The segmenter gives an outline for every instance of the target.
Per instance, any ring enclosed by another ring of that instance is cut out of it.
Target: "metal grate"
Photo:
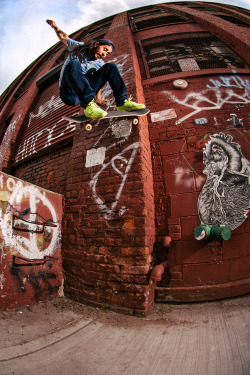
[[[149,78],[178,72],[199,70],[204,69],[227,68],[248,68],[248,65],[233,51],[229,47],[214,36],[208,33],[199,34],[199,35],[191,33],[187,34],[183,34],[175,35],[175,39],[168,37],[155,38],[150,40],[143,41],[142,46],[149,74]]]

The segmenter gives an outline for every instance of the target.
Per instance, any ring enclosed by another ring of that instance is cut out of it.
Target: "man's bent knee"
[[[81,69],[81,64],[79,60],[73,60],[71,61],[67,64],[67,68],[73,70],[77,69]]]
[[[108,63],[110,62],[106,63],[105,64],[103,67],[104,69],[110,72],[114,71],[118,71],[118,68],[116,64],[112,63]]]

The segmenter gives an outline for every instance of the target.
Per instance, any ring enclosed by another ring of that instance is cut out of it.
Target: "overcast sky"
[[[0,0],[0,39],[1,43],[0,56],[0,95],[17,76],[33,61],[58,41],[56,34],[45,22],[47,18],[54,19],[59,27],[68,34],[72,33],[83,27],[88,25],[96,21],[127,10],[143,6],[167,2],[158,0],[56,0]],[[250,0],[217,0],[216,3],[225,3],[238,6],[243,8],[250,9]]]

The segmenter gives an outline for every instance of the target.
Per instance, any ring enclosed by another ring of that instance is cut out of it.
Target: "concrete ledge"
[[[189,302],[208,301],[221,299],[239,296],[250,293],[250,278],[221,284],[200,286],[180,287],[156,287],[155,292],[155,302]]]

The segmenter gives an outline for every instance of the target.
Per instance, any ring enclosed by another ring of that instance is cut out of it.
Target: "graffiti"
[[[111,60],[108,61],[111,63],[117,64],[116,65],[117,67],[122,77],[123,77],[129,72],[132,70],[132,67],[129,67],[126,71],[125,68],[125,64],[127,63],[129,56],[128,54],[124,54],[124,55],[117,57]],[[115,108],[115,100],[112,94],[112,90],[109,84],[107,83],[102,90],[102,96],[104,99],[108,99],[108,103],[107,110],[111,110],[111,108]],[[127,87],[127,83],[125,81],[125,83]],[[111,95],[111,99],[110,97]]]
[[[2,263],[3,262],[5,257],[6,257],[6,254],[4,252],[4,241],[0,243],[0,252],[1,250],[0,257],[0,263]]]
[[[230,89],[223,91],[211,89],[206,89],[198,93],[188,93],[186,97],[182,100],[178,98],[170,93],[169,94],[174,101],[179,104],[189,108],[192,110],[190,113],[177,120],[176,124],[179,124],[191,117],[193,117],[199,113],[203,111],[208,111],[221,109],[225,104],[237,104],[240,102],[243,104],[249,104],[250,100],[243,95],[236,94],[233,90]]]
[[[47,127],[37,131],[29,137],[24,140],[23,144],[21,144],[15,157],[15,163],[37,152],[36,148],[39,143],[42,139],[44,143],[43,149],[47,148],[52,144],[68,135],[73,133],[76,129],[76,125],[74,122],[70,122],[65,125],[65,120],[61,119],[55,123],[51,127]],[[27,127],[30,127],[33,120],[37,118],[43,119],[52,114],[59,109],[65,105],[61,100],[59,96],[53,95],[48,101],[40,106],[37,113],[31,112],[29,115],[29,119]],[[122,76],[128,73],[132,68],[125,70],[124,66],[128,58],[128,55],[124,55],[113,59],[109,62],[117,63],[116,64]],[[106,84],[102,91],[102,96],[104,99],[109,97],[112,92],[111,88],[109,84]],[[115,101],[113,97],[109,100],[108,107],[108,111],[111,107],[115,107]],[[71,115],[76,116],[79,112],[79,107],[76,112]]]
[[[4,283],[6,279],[5,278],[3,273],[1,274],[0,275],[0,289],[3,289],[4,287]]]
[[[205,180],[204,176],[201,175],[200,170],[200,155],[203,148],[206,144],[209,138],[209,133],[200,138],[195,136],[188,137],[187,141],[184,141],[182,146],[181,153],[182,157],[185,161],[189,168],[177,167],[174,172],[175,176],[175,180],[177,184],[182,184],[183,186],[185,180],[186,187],[191,188],[194,183],[192,174],[190,174],[190,171],[196,175],[196,183],[197,187],[202,186]],[[187,155],[185,155],[185,149],[188,145],[188,150],[196,152],[198,157],[191,158]]]
[[[46,196],[46,192],[41,192],[37,187],[28,184],[24,185],[22,181],[10,177],[6,181],[6,187],[7,191],[3,191],[1,195],[5,194],[5,199],[0,208],[0,226],[5,246],[10,247],[29,259],[36,258],[40,259],[47,255],[52,254],[59,240],[59,235],[58,218],[55,210],[52,204]],[[45,220],[42,216],[37,214],[41,208],[48,216],[49,220]],[[26,206],[25,210],[21,209],[24,204]]]
[[[198,139],[198,137],[196,136],[192,136],[187,139],[187,142],[189,150],[196,150],[194,151],[201,150],[205,146],[208,141],[209,134],[206,134],[206,135]],[[182,153],[183,151],[184,146],[185,148],[185,143],[184,142],[182,149]]]
[[[210,135],[210,140],[206,143],[203,154],[203,159],[205,166],[204,172],[208,177],[203,187],[198,200],[198,208],[200,219],[203,224],[214,225],[227,225],[233,230],[243,223],[247,216],[250,205],[250,164],[246,158],[242,155],[241,149],[239,144],[233,142],[232,136],[221,133],[220,134]]]
[[[63,129],[61,126],[62,122],[65,122],[65,120],[61,119],[55,123],[51,128],[46,128],[39,131],[34,134],[25,140],[24,142],[18,150],[15,160],[17,162],[37,152],[36,149],[36,145],[43,136],[45,142],[43,149],[51,145],[54,140],[60,139],[66,134],[74,132],[77,126],[72,122],[68,123]],[[62,130],[58,134],[58,128]],[[77,116],[78,113],[72,114]]]
[[[92,195],[104,216],[105,219],[109,220],[113,218],[120,197],[129,171],[132,165],[136,154],[139,147],[139,142],[136,142],[125,148],[122,152],[112,158],[108,163],[104,163],[98,173],[96,173],[92,180],[89,183],[92,189]],[[113,170],[120,176],[121,180],[118,190],[114,198],[112,203],[108,206],[100,196],[97,192],[97,184],[99,180],[100,175],[102,174],[104,170],[110,166],[112,166]],[[118,215],[121,216],[125,213],[126,207],[124,206],[119,210]],[[129,156],[125,158],[125,154],[129,154]]]
[[[47,102],[39,107],[37,114],[34,114],[32,111],[29,115],[29,121],[27,127],[29,127],[32,120],[34,118],[38,117],[43,118],[50,114],[59,109],[59,108],[64,106],[64,104],[61,100],[59,96],[52,96]]]
[[[243,125],[243,123],[242,119],[239,119],[236,114],[230,114],[231,118],[226,121],[229,121],[230,125],[235,126],[239,126]]]
[[[197,118],[199,119],[194,119],[194,123],[197,125],[201,125],[208,124],[208,122],[209,122],[207,118]]]
[[[183,184],[183,183],[188,187],[192,186],[193,183],[192,178],[189,177],[189,174],[190,170],[188,168],[178,167],[174,170],[175,180],[176,185]],[[184,178],[187,176],[188,176],[188,178]]]
[[[16,126],[19,121],[21,117],[21,114],[19,114],[15,120],[10,123],[5,133],[2,141],[0,147],[0,165],[3,161],[5,156],[8,149],[9,149],[10,143],[11,140],[16,128]]]
[[[25,272],[22,268],[12,266],[10,270],[12,275],[13,276],[14,276],[17,281],[18,285],[19,288],[22,293],[26,293],[27,291],[26,285],[28,284],[35,292],[37,294],[42,291],[47,290],[51,290],[55,288],[49,281],[50,280],[56,280],[58,276],[54,273],[41,270],[40,269],[36,275],[32,267],[29,268],[29,271]]]
[[[53,292],[59,288],[62,282],[61,267],[61,242],[60,229],[62,196],[37,187],[31,184],[0,172],[0,292],[1,306],[8,308],[15,308],[23,305],[25,292],[25,301],[34,302],[37,296],[44,292]]]
[[[232,88],[238,88],[243,89],[245,90],[244,95],[248,98],[250,99],[250,82],[248,79],[244,79],[239,76],[237,74],[227,77],[220,76],[217,80],[212,79],[208,80],[212,83],[212,87],[211,85],[206,85],[208,89],[209,88],[216,88],[216,89],[221,87]]]
[[[132,128],[131,121],[123,120],[111,119],[107,127],[93,146],[93,148],[87,151],[85,168],[100,165],[100,169],[94,176],[89,183],[92,190],[92,195],[94,199],[105,219],[110,220],[114,217],[116,212],[121,217],[126,211],[126,207],[122,206],[118,211],[117,206],[128,175],[140,144],[136,142],[127,147],[118,154],[113,157],[109,162],[105,163],[106,153],[113,148],[119,146],[127,140],[131,133]],[[106,202],[105,200],[98,191],[98,184],[103,172],[111,166],[119,179],[118,188],[113,197],[112,202]],[[115,101],[109,84],[106,84],[102,91],[102,97],[109,100],[107,110],[110,110],[115,107]],[[110,61],[116,64],[122,76],[126,75],[132,68],[125,70],[124,67],[128,58],[128,54]],[[109,146],[105,147],[97,147],[110,129],[111,129],[113,137]],[[100,123],[100,119],[95,126],[98,127]]]
[[[199,113],[203,111],[219,110],[226,104],[233,104],[239,106],[243,106],[250,103],[250,88],[248,80],[244,80],[239,77],[232,76],[230,77],[220,77],[220,81],[218,80],[210,80],[213,85],[213,87],[207,84],[207,88],[199,92],[188,93],[184,99],[180,99],[174,95],[170,92],[166,92],[168,96],[170,96],[173,101],[185,107],[191,109],[189,113],[176,121],[176,124],[179,124],[186,120],[195,116]],[[232,89],[236,87],[239,89],[244,89],[243,93],[237,93]],[[222,87],[224,89],[218,89]]]

